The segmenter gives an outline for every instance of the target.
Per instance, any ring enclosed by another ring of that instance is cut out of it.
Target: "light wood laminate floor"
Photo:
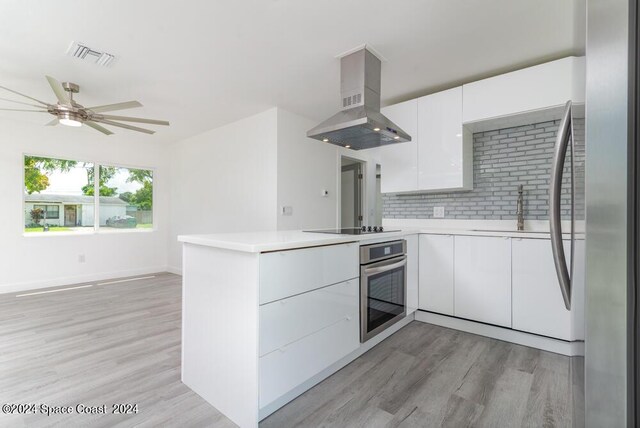
[[[155,278],[101,285],[56,293],[19,297],[14,294],[0,294],[0,404],[47,404],[51,406],[106,405],[109,413],[113,403],[138,404],[138,413],[129,415],[0,415],[0,426],[46,427],[50,426],[143,427],[229,427],[235,425],[180,382],[180,341],[181,299],[180,276],[159,273]],[[414,321],[373,349],[263,421],[260,427],[436,427],[440,426],[549,427],[582,426],[582,421],[571,416],[574,409],[580,410],[579,360],[574,364],[566,357]]]

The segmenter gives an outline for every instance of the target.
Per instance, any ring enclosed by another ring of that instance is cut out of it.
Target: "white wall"
[[[376,165],[379,155],[377,150],[355,151],[307,138],[305,133],[318,122],[294,114],[282,109],[278,109],[278,209],[285,205],[293,208],[293,216],[284,216],[278,211],[278,230],[289,230],[338,227],[340,217],[340,193],[341,157],[343,156],[364,161],[365,198],[364,223],[368,225],[375,225]],[[322,197],[321,192],[325,189],[329,191],[328,197]]]
[[[181,245],[177,240],[177,235],[186,234],[271,230],[277,229],[277,109],[273,108],[261,113],[204,133],[174,144],[170,147],[171,167],[171,224],[169,238],[169,267],[176,272],[180,271],[182,263]]]
[[[0,212],[0,292],[4,292],[73,283],[166,270],[179,271],[181,266],[181,247],[176,239],[179,234],[320,228],[337,226],[339,217],[340,160],[342,155],[367,161],[365,178],[368,206],[375,204],[375,151],[356,152],[306,138],[306,131],[315,125],[313,121],[276,107],[264,112],[170,145],[158,145],[152,136],[142,136],[125,131],[106,137],[88,128],[45,127],[35,121],[0,119],[3,138],[0,154],[0,188],[6,204]],[[78,236],[24,235],[23,186],[23,154],[75,159],[114,165],[154,169],[154,231],[84,234]],[[280,216],[279,206],[293,206],[293,216]],[[372,210],[370,214],[366,220],[367,224],[374,224]],[[329,197],[323,197],[321,191],[327,189]],[[85,257],[85,263],[78,262],[81,255]]]
[[[0,292],[5,292],[86,281],[165,270],[167,258],[168,212],[169,201],[168,197],[167,150],[155,143],[153,136],[138,136],[123,130],[112,136],[104,136],[89,128],[46,127],[34,120],[26,121],[17,116],[14,121],[3,117],[0,121],[2,132],[0,155],[0,192],[3,196],[3,206],[0,214]],[[78,236],[38,236],[24,235],[23,186],[23,157],[24,153],[107,163],[117,165],[154,168],[154,201],[156,230],[148,232],[90,234]],[[79,255],[85,255],[85,263],[79,263]],[[42,124],[48,119],[43,116]]]
[[[292,230],[336,227],[337,194],[337,175],[336,168],[337,150],[336,146],[314,140],[306,137],[306,132],[314,126],[315,122],[282,109],[278,109],[278,166],[278,218],[277,225],[279,230]],[[291,206],[294,213],[290,216],[281,215],[282,206]],[[323,189],[328,191],[328,197],[321,196]]]

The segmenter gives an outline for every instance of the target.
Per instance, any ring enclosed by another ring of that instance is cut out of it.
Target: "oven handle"
[[[373,267],[365,267],[364,272],[367,276],[390,270],[401,267],[406,265],[407,261],[407,257],[403,256],[401,261],[395,263],[394,260],[389,260],[393,263],[389,263],[389,261],[385,261],[381,264],[377,264]]]

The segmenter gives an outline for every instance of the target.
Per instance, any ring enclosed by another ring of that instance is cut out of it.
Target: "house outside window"
[[[74,232],[153,230],[153,171],[149,169],[138,169],[104,165],[100,165],[90,162],[33,156],[24,156],[24,206],[25,232]],[[99,194],[96,198],[95,185],[99,185]]]

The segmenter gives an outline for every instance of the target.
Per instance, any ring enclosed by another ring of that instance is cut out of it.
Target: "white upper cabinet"
[[[382,167],[382,193],[472,189],[472,135],[464,131],[462,125],[462,88],[458,87],[384,108],[383,113],[412,136],[412,141],[408,143],[392,144],[380,148]]]
[[[462,123],[463,87],[459,87],[418,98],[418,189],[427,191],[451,189],[456,190],[472,188],[472,179],[473,175],[472,166],[472,136],[464,133]]]
[[[470,83],[463,86],[463,123],[468,123],[554,107],[562,107],[569,99],[577,103],[584,103],[585,97],[585,57],[568,57],[550,62]]]
[[[454,190],[469,190],[473,188],[473,132],[521,125],[537,121],[553,120],[560,117],[565,103],[569,100],[579,103],[585,103],[585,57],[568,57],[562,59],[489,78],[384,108],[381,112],[412,136],[412,141],[408,143],[393,144],[380,148],[382,171],[382,193],[427,192]]]
[[[417,122],[418,110],[418,100],[414,99],[381,109],[382,113],[412,137],[412,141],[384,146],[379,148],[381,160],[381,193],[392,193],[414,191],[418,190],[418,126]]]

